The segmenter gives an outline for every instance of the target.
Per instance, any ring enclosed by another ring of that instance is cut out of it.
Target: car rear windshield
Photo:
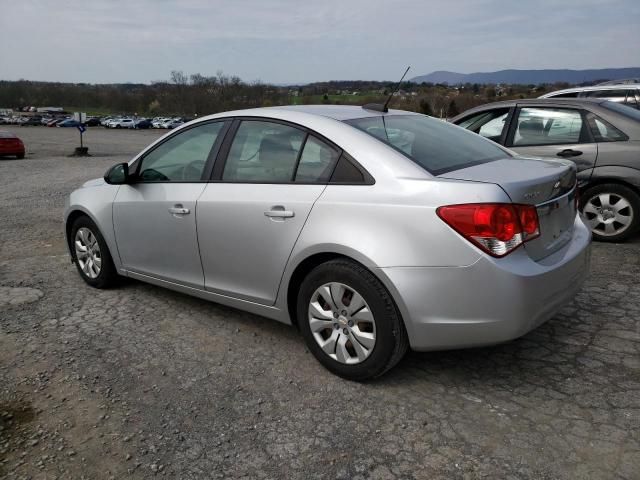
[[[437,175],[510,156],[507,152],[480,136],[440,120],[420,115],[387,115],[346,120],[346,122],[358,129],[371,135],[400,152],[418,164],[432,174]]]
[[[623,115],[629,118],[631,118],[637,121],[640,121],[640,111],[632,107],[622,104],[610,101],[602,102],[602,106],[610,110]]]

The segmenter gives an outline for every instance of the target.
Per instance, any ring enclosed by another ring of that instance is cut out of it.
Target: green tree
[[[433,111],[430,103],[424,98],[420,100],[419,104],[420,112],[424,114],[429,116],[433,116]]]

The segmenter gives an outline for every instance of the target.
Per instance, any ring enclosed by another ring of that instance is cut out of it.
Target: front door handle
[[[264,215],[271,218],[290,218],[295,216],[294,211],[286,210],[284,206],[276,205],[278,206],[274,206],[269,210],[264,212]]]
[[[557,156],[566,158],[569,157],[573,157],[581,155],[584,152],[571,149],[566,149],[561,151],[556,154]]]
[[[182,206],[184,205],[181,204],[177,204],[167,210],[173,215],[186,215],[190,213],[189,209]]]

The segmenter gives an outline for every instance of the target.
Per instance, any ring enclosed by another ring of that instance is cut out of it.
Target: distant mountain
[[[576,70],[561,69],[557,70],[548,69],[542,70],[518,70],[512,69],[493,72],[479,72],[467,74],[445,71],[436,71],[429,74],[415,77],[410,80],[413,82],[420,83],[424,82],[448,84],[452,85],[468,83],[489,84],[503,83],[508,84],[535,84],[565,82],[572,84],[577,84],[585,82],[592,82],[598,80],[611,80],[640,77],[640,68],[619,68]]]

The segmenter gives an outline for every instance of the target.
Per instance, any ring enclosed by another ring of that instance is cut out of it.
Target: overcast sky
[[[91,0],[0,0],[0,79],[22,79],[79,82],[145,82],[168,79],[171,70],[212,75],[219,71],[250,81],[292,83],[339,79],[397,80],[407,65],[412,65],[410,77],[441,69],[465,73],[506,69],[640,67],[640,0],[398,0],[230,0],[225,2],[210,0]]]

